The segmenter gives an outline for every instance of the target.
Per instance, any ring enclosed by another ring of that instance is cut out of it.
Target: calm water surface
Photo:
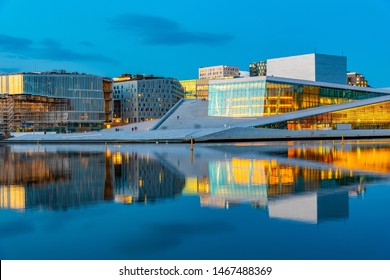
[[[359,141],[347,142],[343,145],[337,142],[248,143],[195,145],[192,153],[188,145],[71,145],[67,146],[47,145],[0,145],[0,259],[390,259],[390,140],[382,141]]]

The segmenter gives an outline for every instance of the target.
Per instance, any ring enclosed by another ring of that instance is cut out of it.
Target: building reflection
[[[34,150],[15,151],[5,145],[0,152],[0,207],[7,209],[44,208],[49,209],[65,209],[71,207],[77,207],[106,200],[114,200],[125,203],[153,201],[179,195],[184,187],[186,178],[177,174],[158,161],[147,156],[134,153],[130,154],[112,153],[108,150],[99,152],[76,152],[72,151],[62,152],[53,152]]]
[[[286,197],[270,201],[268,205],[268,213],[271,218],[275,218],[284,219],[308,223],[318,223],[322,221],[337,219],[344,219],[349,217],[349,196],[348,191],[337,191],[330,193],[320,193],[316,192]]]
[[[206,183],[204,178],[188,178],[186,184],[185,193],[190,194],[198,193],[202,198],[202,205],[210,205],[214,202],[218,203],[213,206],[220,206],[224,207],[228,204],[236,204],[239,202],[249,202],[259,206],[267,207],[269,197],[270,198],[297,193],[303,193],[324,190],[330,190],[353,185],[358,186],[367,182],[375,181],[376,176],[356,174],[352,172],[344,172],[336,168],[330,167],[326,169],[320,169],[310,166],[303,166],[281,163],[275,159],[263,160],[236,158],[226,161],[215,161],[209,163],[209,177]]]
[[[340,168],[349,169],[352,171],[360,170],[361,171],[379,173],[385,174],[390,172],[390,149],[386,146],[367,146],[363,145],[355,146],[347,145],[342,148],[338,148],[332,144],[327,146],[297,148],[289,148],[287,154],[289,158],[292,158],[323,162]]]
[[[228,208],[242,204],[247,204],[254,208],[267,211],[271,218],[286,219],[314,223],[332,219],[349,218],[349,200],[353,197],[363,197],[366,190],[366,185],[388,176],[390,161],[390,148],[385,146],[376,146],[364,145],[339,147],[338,146],[297,146],[275,147],[251,156],[245,156],[241,153],[233,152],[231,156],[198,158],[191,159],[180,153],[175,157],[168,153],[154,152],[136,152],[137,148],[121,151],[117,149],[102,148],[89,151],[59,150],[40,149],[39,147],[18,149],[13,146],[0,146],[0,207],[6,209],[40,208],[57,210],[107,201],[114,201],[127,204],[138,203],[148,203],[183,195],[198,196],[202,207]],[[198,173],[194,173],[196,162],[200,167]]]
[[[125,153],[116,152],[113,156],[113,161],[115,173],[115,200],[118,202],[128,203],[139,202],[153,202],[160,199],[175,197],[180,195],[185,185],[185,177],[181,175],[174,170],[166,166],[159,161],[146,154],[138,154],[137,152]]]
[[[65,209],[71,207],[76,207],[93,202],[104,200],[105,180],[105,163],[104,158],[101,153],[89,152],[51,152],[32,150],[15,151],[7,146],[2,146],[0,153],[0,207],[11,209],[39,208],[54,209]]]
[[[271,218],[287,219],[311,223],[316,223],[332,219],[349,218],[349,199],[353,197],[361,197],[365,194],[367,184],[383,179],[387,176],[390,162],[390,149],[386,147],[368,147],[370,146],[346,147],[287,147],[276,151],[266,152],[268,159],[252,159],[236,157],[226,160],[209,162],[209,179],[192,177],[187,179],[185,188],[183,193],[199,195],[201,205],[205,207],[212,207],[227,208],[240,204],[249,204],[253,207],[262,209],[267,212]],[[364,157],[372,157],[365,160],[358,160]],[[375,158],[380,158],[376,163]]]

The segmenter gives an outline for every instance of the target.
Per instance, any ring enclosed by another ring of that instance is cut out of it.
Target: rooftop
[[[230,79],[219,79],[209,80],[209,84],[227,83],[249,82],[252,81],[269,81],[291,83],[297,83],[305,85],[317,86],[333,88],[342,89],[352,90],[357,91],[372,92],[379,93],[390,94],[390,88],[378,88],[358,87],[346,84],[340,84],[323,82],[303,80],[287,78],[270,76],[257,76],[253,77],[249,77]]]
[[[113,79],[115,83],[122,82],[132,81],[143,80],[147,80],[164,79],[173,79],[175,78],[168,77],[164,77],[151,75],[137,74],[122,74],[121,76],[114,78]]]

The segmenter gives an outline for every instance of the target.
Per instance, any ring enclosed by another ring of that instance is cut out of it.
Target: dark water
[[[73,145],[66,146],[44,145],[18,145],[0,146],[0,259],[390,259],[390,172],[390,141],[355,141],[342,144],[335,142],[248,143],[201,145],[196,144],[192,153],[188,145]]]

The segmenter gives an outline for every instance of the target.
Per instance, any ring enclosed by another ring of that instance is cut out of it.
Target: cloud
[[[11,68],[13,67],[8,68],[6,67],[2,67],[4,68],[0,68],[0,73],[11,73],[20,72],[20,68]]]
[[[99,54],[78,52],[64,47],[60,42],[49,38],[41,41],[40,43],[36,43],[26,38],[16,37],[0,34],[0,54],[4,57],[23,59],[35,59],[59,61],[74,61],[78,62],[83,61],[94,62],[92,61],[105,62],[112,62],[115,60]]]
[[[123,30],[130,32],[137,36],[138,39],[141,44],[150,45],[181,45],[188,44],[213,46],[226,44],[234,38],[228,34],[221,34],[205,32],[199,32],[184,30],[178,22],[163,17],[130,13],[126,14],[120,15],[110,20],[111,28]]]
[[[42,45],[48,48],[60,48],[63,46],[60,43],[52,39],[45,39],[41,41],[41,45]]]
[[[35,49],[35,55],[39,58],[60,61],[100,61],[109,62],[114,60],[109,58],[102,55],[90,53],[82,53],[78,52],[68,49],[64,48],[61,43],[52,39],[46,39],[41,42],[42,47]]]
[[[80,44],[84,46],[90,47],[95,46],[94,44],[88,41],[81,41]]]
[[[0,51],[9,52],[24,50],[30,48],[33,42],[32,41],[28,39],[10,36],[2,34],[0,34]]]

